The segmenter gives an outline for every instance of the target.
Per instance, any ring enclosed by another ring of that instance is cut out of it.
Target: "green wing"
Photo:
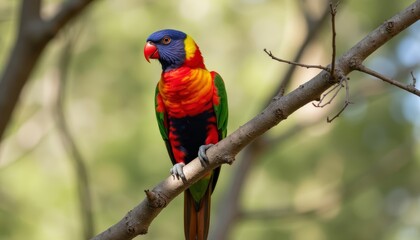
[[[158,87],[157,85],[155,92],[155,108],[156,118],[157,120],[160,133],[164,141],[169,155],[173,164],[176,164],[176,162],[173,154],[168,135],[169,135],[169,130],[166,110],[161,99],[161,97],[159,93]]]
[[[214,85],[217,90],[218,100],[219,98],[218,104],[214,104],[214,110],[216,115],[217,121],[217,127],[219,131],[219,133],[220,139],[225,138],[227,134],[228,111],[228,103],[226,91],[224,83],[222,78],[218,73],[214,72],[212,72],[214,76]]]
[[[168,129],[167,124],[166,111],[161,101],[159,101],[160,96],[158,88],[158,86],[156,86],[155,95],[155,107],[156,117],[161,135],[164,140],[168,140]]]

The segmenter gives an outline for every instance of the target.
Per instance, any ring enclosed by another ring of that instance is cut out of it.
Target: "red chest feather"
[[[205,69],[198,68],[194,69],[186,67],[181,67],[181,68],[163,73],[159,85],[159,92],[162,97],[162,100],[167,110],[168,116],[179,118],[187,116],[194,116],[201,113],[206,110],[212,108],[213,94],[213,86],[211,73]]]

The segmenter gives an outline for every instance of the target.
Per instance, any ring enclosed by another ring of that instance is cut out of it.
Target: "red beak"
[[[145,59],[149,62],[151,61],[148,59],[158,59],[159,57],[159,53],[157,48],[154,44],[149,41],[148,41],[145,46],[144,49],[144,53]]]

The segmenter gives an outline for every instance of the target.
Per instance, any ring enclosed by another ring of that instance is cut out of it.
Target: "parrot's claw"
[[[171,175],[177,178],[178,179],[182,178],[180,179],[184,180],[186,179],[184,174],[183,171],[183,167],[186,165],[183,163],[178,163],[174,165],[170,170]]]
[[[206,145],[202,145],[199,147],[198,156],[199,159],[203,167],[207,166],[209,162],[209,160],[206,153],[207,150],[215,144],[208,144]]]

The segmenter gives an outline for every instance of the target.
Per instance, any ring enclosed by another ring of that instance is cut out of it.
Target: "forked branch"
[[[330,67],[319,65],[309,65],[291,61],[286,60],[275,57],[270,51],[264,50],[272,59],[285,63],[291,64],[295,66],[310,68],[317,68],[329,72],[329,77],[331,82],[335,84],[333,88],[322,95],[319,100],[317,104],[311,103],[316,107],[323,107],[332,103],[332,102],[337,96],[341,89],[345,84],[346,93],[346,97],[344,107],[335,115],[331,118],[327,117],[327,122],[330,123],[342,113],[347,107],[351,103],[349,99],[349,86],[348,81],[349,79],[340,72],[336,72],[335,66],[336,56],[336,36],[335,17],[337,12],[337,8],[339,3],[334,4],[330,1],[329,8],[331,17],[332,39],[332,55]],[[332,92],[332,97],[328,101],[324,101],[327,96],[331,94]]]

